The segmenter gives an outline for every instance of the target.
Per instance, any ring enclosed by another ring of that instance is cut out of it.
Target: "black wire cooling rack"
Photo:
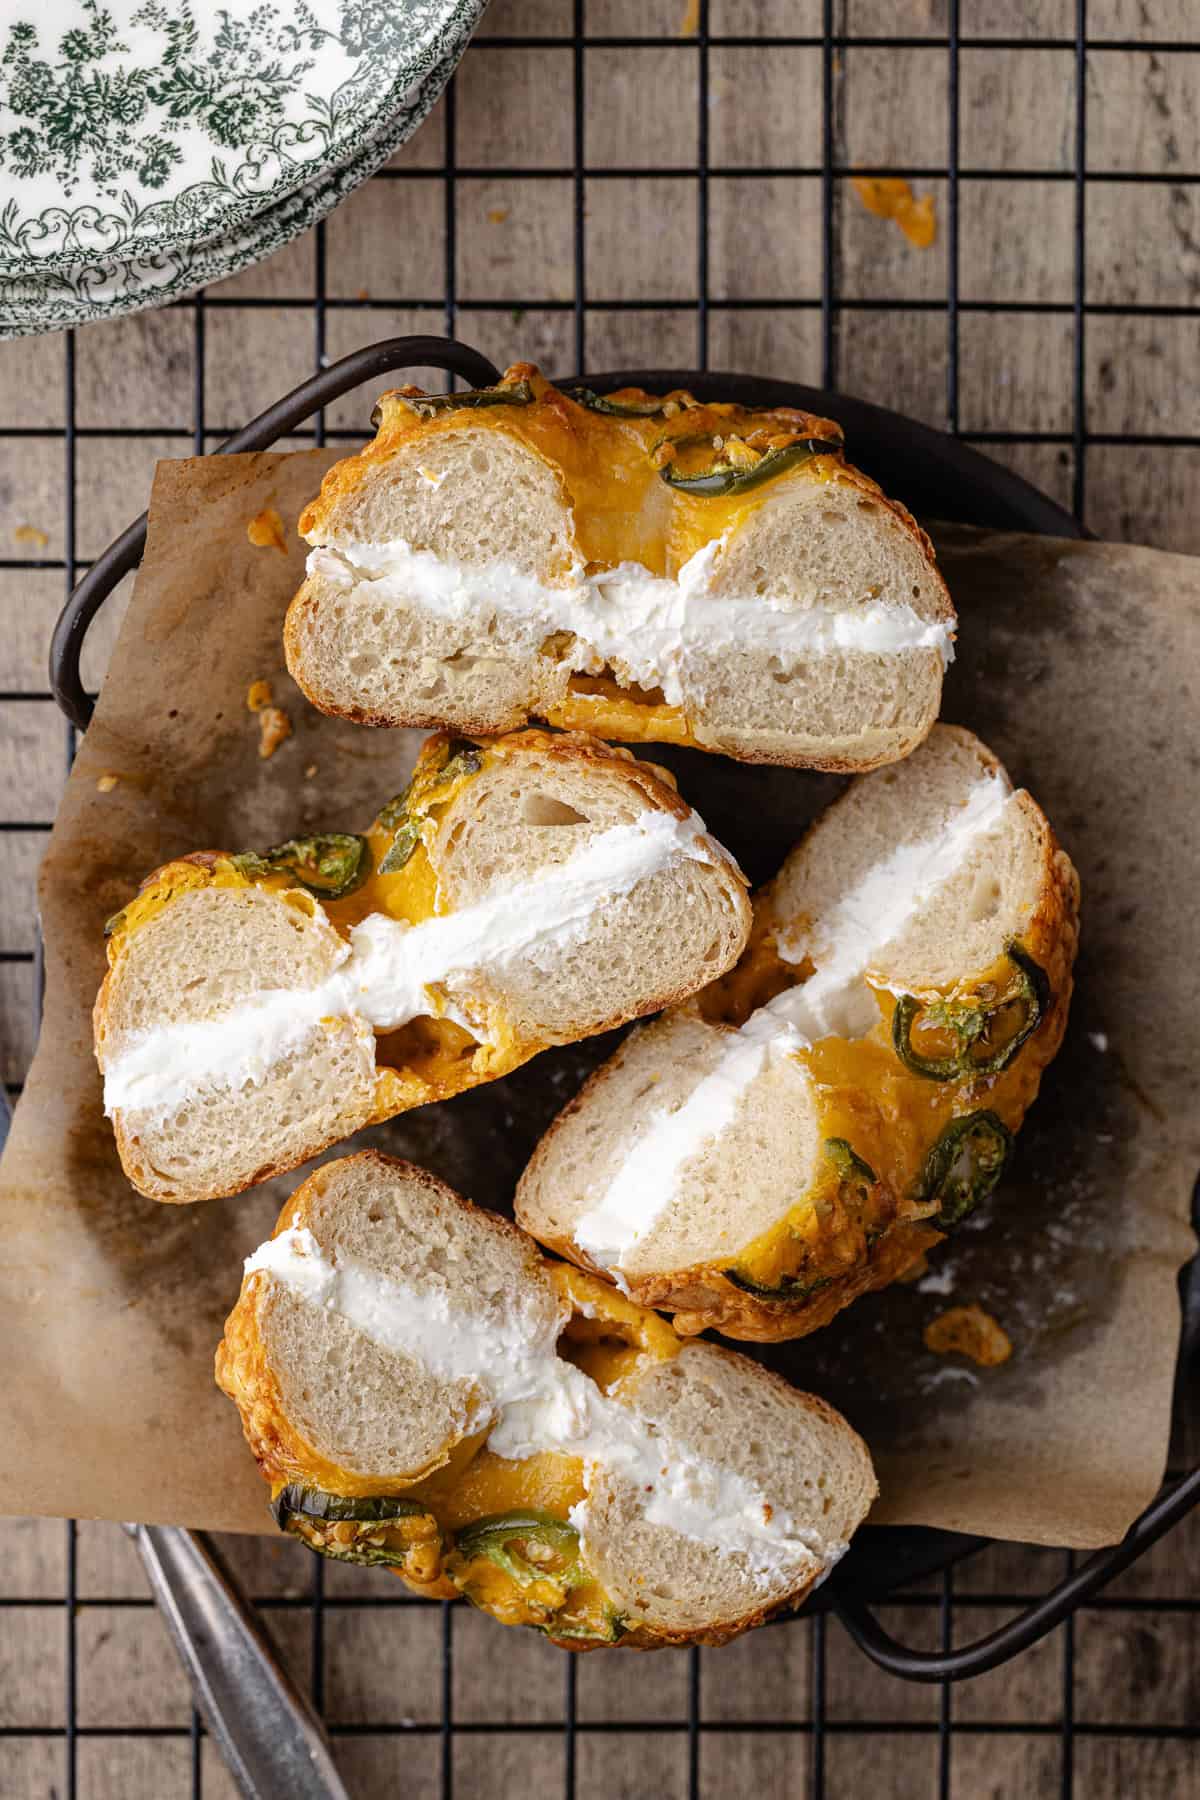
[[[959,435],[959,325],[968,313],[1066,313],[1073,322],[1071,425],[1062,432],[973,431],[960,436],[980,446],[1039,443],[1060,446],[1070,457],[1072,511],[1086,516],[1088,449],[1097,444],[1172,448],[1197,442],[1185,437],[1090,432],[1087,425],[1085,339],[1089,319],[1098,315],[1195,316],[1188,306],[1108,305],[1086,299],[1088,191],[1115,176],[1087,169],[1088,59],[1145,50],[1139,39],[1089,39],[1087,0],[1075,0],[1072,35],[1015,38],[972,36],[961,29],[964,0],[945,0],[946,30],[921,37],[849,35],[836,0],[821,0],[821,32],[769,38],[771,46],[819,51],[823,113],[820,164],[724,169],[709,161],[710,52],[763,45],[762,37],[709,31],[709,0],[700,0],[694,35],[676,40],[698,59],[697,159],[688,168],[590,167],[585,157],[587,50],[661,48],[662,37],[585,34],[584,0],[573,0],[570,33],[540,36],[481,33],[474,42],[491,50],[569,49],[572,57],[573,154],[569,167],[474,168],[456,161],[454,83],[445,100],[446,153],[440,167],[383,170],[375,180],[436,183],[444,200],[444,251],[429,294],[345,298],[328,293],[326,227],[316,227],[313,293],[272,298],[202,294],[174,309],[191,318],[194,358],[191,424],[178,427],[89,427],[77,423],[77,343],[73,332],[65,340],[65,407],[63,427],[0,428],[0,438],[47,437],[60,441],[66,474],[63,560],[4,558],[9,570],[61,568],[69,596],[89,566],[77,553],[77,458],[87,437],[175,438],[181,453],[207,451],[232,421],[210,422],[205,393],[205,322],[225,307],[302,309],[311,316],[313,367],[326,370],[329,319],[336,311],[436,311],[448,337],[470,334],[470,316],[498,304],[459,293],[458,183],[470,179],[571,180],[574,292],[569,300],[531,295],[503,302],[506,310],[570,315],[574,370],[588,368],[588,319],[602,313],[695,313],[698,367],[708,367],[710,322],[722,310],[819,313],[822,385],[836,386],[841,325],[849,315],[893,310],[940,313],[946,332],[945,427]],[[1060,1585],[1049,1594],[964,1591],[954,1564],[981,1544],[943,1534],[897,1534],[881,1547],[901,1585],[872,1576],[826,1588],[808,1620],[777,1629],[811,1632],[811,1688],[807,1718],[738,1720],[738,1731],[786,1734],[807,1744],[807,1793],[825,1800],[827,1746],[840,1732],[923,1734],[937,1739],[937,1794],[950,1800],[953,1740],[969,1733],[1057,1739],[1061,1795],[1075,1795],[1076,1741],[1094,1736],[1195,1740],[1197,1723],[1104,1725],[1077,1719],[1074,1609],[1083,1601],[1104,1613],[1200,1613],[1200,1598],[1094,1598],[1099,1586],[1132,1562],[1200,1497],[1200,1475],[1194,1473],[1167,1488],[1119,1548],[1085,1562],[1062,1552]],[[960,52],[1017,50],[1071,52],[1075,81],[1072,167],[1034,172],[1037,180],[1068,184],[1073,194],[1073,294],[1069,300],[999,303],[960,295],[960,192],[964,181],[1029,179],[1030,170],[960,168]],[[946,161],[930,167],[854,167],[855,175],[890,175],[945,184],[946,293],[939,299],[858,298],[838,292],[834,189],[853,172],[838,162],[836,129],[839,58],[849,49],[940,51],[946,59],[949,104]],[[709,278],[709,180],[737,177],[817,177],[821,185],[822,274],[819,295],[746,300],[713,295]],[[648,176],[680,180],[682,203],[695,205],[698,249],[692,292],[658,301],[591,297],[585,225],[588,183],[633,181]],[[706,1711],[721,1652],[690,1651],[685,1710],[679,1716],[600,1722],[579,1716],[577,1659],[562,1657],[563,1792],[573,1800],[582,1733],[668,1733],[677,1740],[684,1769],[678,1788],[697,1800],[703,1786],[702,1745],[707,1734],[732,1728]],[[151,1606],[150,1600],[81,1598],[76,1526],[67,1522],[66,1587],[62,1596],[22,1604],[63,1609],[66,1636],[64,1724],[0,1729],[0,1736],[49,1736],[65,1743],[65,1800],[78,1800],[78,1743],[91,1736],[190,1738],[190,1794],[203,1796],[202,1725],[153,1728],[80,1724],[76,1704],[81,1656],[77,1620],[85,1605]],[[874,1660],[891,1673],[940,1684],[937,1718],[925,1721],[830,1717],[827,1688],[826,1620],[830,1606]],[[1004,1661],[1056,1625],[1064,1634],[1061,1703],[1057,1720],[956,1718],[952,1681]],[[136,525],[95,565],[56,635],[55,695],[68,713],[64,770],[91,704],[78,679],[78,653],[87,619],[141,552]],[[332,1725],[333,1734],[434,1736],[441,1744],[439,1791],[444,1800],[455,1794],[455,1738],[536,1728],[456,1718],[453,1698],[454,1608],[442,1607],[439,1719],[415,1723],[398,1715],[366,1726]],[[398,1633],[406,1610],[438,1604],[394,1597],[386,1588],[356,1597],[326,1596],[322,1563],[312,1558],[309,1595],[264,1597],[268,1620],[283,1610],[309,1614],[314,1701],[325,1700],[325,1622],[331,1606],[391,1610]],[[331,385],[316,378],[289,414],[265,417],[255,444],[280,435],[324,444]],[[938,1650],[921,1654],[891,1642],[866,1607],[887,1589],[889,1602],[935,1616]],[[1018,1619],[965,1653],[954,1647],[974,1609],[1013,1611]],[[1200,172],[1121,174],[1132,186],[1200,184]],[[1200,53],[1199,38],[1153,44],[1159,57]],[[0,693],[0,702],[46,701],[48,692]],[[0,830],[45,832],[50,824],[0,821]],[[4,951],[2,962],[31,962],[34,952]],[[369,364],[368,352],[357,381],[396,363]],[[487,366],[459,365],[470,379],[487,378]]]

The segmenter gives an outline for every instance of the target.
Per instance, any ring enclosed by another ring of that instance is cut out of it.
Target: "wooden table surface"
[[[709,0],[708,32],[741,41],[698,48],[686,0],[586,0],[588,36],[647,40],[573,50],[567,0],[494,0],[481,42],[467,52],[455,88],[413,142],[315,233],[188,306],[0,347],[0,811],[8,822],[0,868],[0,1075],[19,1085],[33,1044],[33,876],[66,768],[67,730],[46,694],[45,650],[75,559],[90,559],[144,506],[154,461],[210,445],[327,359],[388,334],[455,330],[500,363],[528,356],[552,371],[605,366],[708,364],[833,385],[967,433],[1113,538],[1200,551],[1197,289],[1200,285],[1200,63],[1179,45],[1196,26],[1195,0],[1087,0],[1085,258],[1076,264],[1076,0],[960,0],[957,234],[950,227],[949,0],[833,0],[838,37],[904,36],[906,48],[842,43],[824,66],[820,45],[771,42],[821,34],[823,0]],[[848,1797],[1200,1795],[1195,1735],[1200,1709],[1198,1617],[1180,1606],[1200,1587],[1200,1521],[1193,1520],[1033,1653],[948,1695],[881,1677],[835,1626],[775,1629],[699,1659],[699,1791]],[[0,1521],[0,1651],[0,1793],[15,1799],[170,1800],[192,1793],[195,1754],[206,1800],[234,1792],[207,1743],[193,1744],[187,1691],[126,1539],[115,1525]],[[433,1609],[374,1611],[358,1602],[390,1588],[387,1575],[330,1568],[324,1622],[324,1702],[356,1797],[443,1792],[441,1615]],[[462,1609],[455,1617],[450,1758],[456,1793],[543,1798],[563,1792],[564,1659],[547,1645]],[[585,1657],[577,1669],[577,1795],[687,1794],[688,1657]],[[223,1547],[253,1593],[275,1601],[269,1627],[302,1680],[311,1666],[310,1561],[289,1544],[230,1540]],[[1004,1616],[998,1597],[1040,1593],[1064,1571],[1063,1553],[1000,1546],[960,1568],[953,1580],[955,1642],[981,1634]],[[937,239],[923,250],[864,206],[848,174],[823,185],[822,85],[827,73],[833,100],[832,167],[903,170],[936,208]],[[881,1615],[901,1636],[932,1647],[942,1628],[941,1581]],[[700,337],[697,170],[707,157],[706,347]],[[120,607],[116,599],[88,642],[86,676],[98,683]],[[369,401],[359,395],[331,410],[330,437],[365,427]],[[79,1733],[72,1755],[62,1736],[72,1631]],[[576,189],[576,75],[583,76],[586,180]],[[817,1708],[827,1724],[823,1772],[811,1770],[808,1726]],[[572,234],[581,207],[586,292],[577,308]],[[706,144],[698,128],[701,56],[707,56]],[[936,1724],[945,1704],[953,1729],[943,1769]],[[538,1727],[515,1737],[494,1730],[515,1719]],[[945,303],[955,265],[959,306],[949,320]],[[833,256],[822,271],[825,197]],[[381,1733],[402,1718],[426,1730]],[[957,338],[957,393],[946,383]],[[75,1609],[64,1609],[70,1556]]]

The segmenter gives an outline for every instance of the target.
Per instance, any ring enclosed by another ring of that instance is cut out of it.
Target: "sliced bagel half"
[[[331,470],[299,525],[314,550],[284,627],[288,669],[320,709],[378,725],[445,725],[464,732],[506,731],[536,718],[610,738],[685,743],[748,761],[859,771],[908,755],[936,719],[956,618],[927,539],[904,509],[844,460],[839,427],[788,407],[762,411],[631,389],[607,396],[554,389],[531,364],[515,365],[494,390],[436,397],[408,388],[382,397],[375,441]]]
[[[832,1408],[726,1348],[681,1341],[665,1323],[593,1277],[544,1260],[531,1239],[411,1165],[368,1152],[322,1166],[291,1198],[271,1239],[252,1256],[216,1358],[217,1383],[236,1403],[281,1527],[326,1556],[395,1568],[417,1591],[447,1597],[461,1593],[505,1623],[532,1625],[566,1648],[723,1642],[804,1597],[839,1558],[877,1492],[869,1455],[858,1436]]]
[[[908,762],[857,779],[811,830],[756,901],[752,940],[737,968],[687,1005],[632,1033],[561,1114],[537,1148],[518,1187],[517,1218],[539,1241],[616,1282],[641,1302],[670,1310],[684,1333],[715,1326],[733,1337],[768,1341],[802,1335],[823,1324],[859,1293],[885,1285],[955,1226],[997,1185],[1013,1138],[1065,1030],[1077,936],[1077,877],[1043,813],[970,732],[940,725]]]
[[[407,791],[385,807],[364,837],[339,834],[290,842],[265,855],[205,852],[163,866],[109,927],[109,968],[95,1007],[95,1044],[123,1166],[139,1191],[164,1201],[193,1201],[231,1193],[292,1167],[366,1124],[505,1074],[548,1045],[576,1040],[685,997],[737,960],[751,917],[741,875],[661,771],[589,739],[532,731],[496,740],[429,740]]]

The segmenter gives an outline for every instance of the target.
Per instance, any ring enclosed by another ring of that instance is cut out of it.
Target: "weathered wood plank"
[[[690,299],[697,293],[697,230],[696,183],[691,179],[670,180],[647,174],[630,181],[587,181],[585,239],[587,266],[587,295],[590,300],[615,299],[631,300]]]
[[[469,1795],[488,1793],[499,1795],[558,1795],[564,1791],[565,1743],[560,1730],[511,1736],[483,1733],[455,1737],[453,1748],[454,1791]]]
[[[572,299],[574,289],[573,234],[573,184],[568,180],[470,179],[458,182],[457,286],[460,298],[499,301]],[[427,280],[442,288],[439,267],[430,269]]]
[[[699,1771],[701,1800],[728,1800],[729,1795],[753,1795],[764,1800],[806,1800],[811,1792],[809,1740],[801,1734],[734,1732],[717,1733],[701,1732],[699,1744]],[[839,1788],[826,1786],[831,1800],[863,1791],[852,1784]],[[681,1764],[684,1758],[684,1744],[680,1741],[675,1752]],[[874,1784],[873,1793],[879,1795],[883,1789]],[[880,1770],[873,1779],[878,1784]]]
[[[943,429],[946,423],[948,342],[946,321],[943,313],[893,309],[870,316],[855,328],[842,327],[838,338],[837,383],[844,391],[874,400]]]
[[[51,633],[65,596],[63,574],[58,570],[17,570],[0,568],[0,621],[4,621],[0,637],[0,690],[22,692],[46,691],[47,685],[47,652]],[[18,555],[23,546],[12,542],[11,550]]]
[[[1061,1720],[1064,1652],[1062,1633],[1058,1631],[1031,1648],[1011,1664],[955,1686],[951,1711],[955,1722],[1008,1721],[1034,1723]],[[957,1606],[954,1613],[952,1637],[954,1648],[970,1643],[990,1633],[1011,1617],[1011,1610]]]
[[[577,1675],[577,1713],[581,1721],[609,1723],[638,1720],[684,1723],[688,1713],[688,1657],[669,1653],[638,1657],[590,1655],[580,1659]]]
[[[962,429],[1043,432],[1066,432],[1072,428],[1074,393],[1074,322],[1068,315],[989,312],[960,314],[958,329],[960,425]]]
[[[592,48],[585,52],[586,111],[585,156],[588,167],[693,168],[698,155],[698,60],[693,48],[680,44],[630,52],[619,49]],[[560,161],[571,162],[570,150]],[[670,104],[663,105],[663,96],[670,95]]]
[[[1139,1800],[1196,1800],[1200,1792],[1200,1768],[1193,1741],[1144,1741],[1117,1739],[1083,1739],[1077,1746],[1075,1756],[1076,1792],[1091,1795],[1136,1795]]]
[[[954,1735],[949,1765],[951,1794],[969,1800],[1047,1800],[1061,1792],[1062,1751],[1060,1742],[1053,1738],[989,1734],[981,1736]],[[1076,1793],[1099,1795],[1121,1790],[1076,1786]]]
[[[700,1702],[703,1719],[715,1722],[751,1721],[761,1719],[804,1721],[812,1717],[813,1624],[797,1623],[772,1633],[771,1656],[764,1655],[761,1640],[751,1636],[718,1650],[701,1652]]]
[[[186,1724],[191,1712],[190,1686],[157,1608],[146,1610],[98,1606],[80,1609],[75,1627],[78,1652],[77,1717],[84,1726],[157,1727]]]
[[[1072,37],[1075,27],[1075,10],[1073,0],[965,0],[960,12],[962,35],[1039,38],[1048,37]],[[1093,17],[1102,9],[1094,4],[1089,10]]]
[[[688,1763],[686,1739],[680,1734],[613,1733],[602,1736],[583,1735],[578,1742],[576,1800],[642,1800],[649,1794],[657,1800],[684,1800],[688,1792]]]
[[[13,1607],[4,1611],[5,1629],[0,1634],[0,1724],[7,1728],[62,1727],[65,1717],[65,1645],[64,1615],[56,1608]]]
[[[1088,319],[1086,336],[1087,420],[1089,429],[1107,434],[1200,435],[1200,395],[1194,382],[1180,382],[1180,370],[1196,366],[1200,343],[1200,318],[1158,317],[1126,318],[1102,316]]]
[[[1082,1608],[1075,1619],[1076,1673],[1076,1715],[1082,1721],[1107,1724],[1193,1725],[1200,1714],[1200,1624],[1193,1615],[1144,1611],[1136,1615],[1105,1613]]]
[[[62,440],[37,438],[20,440],[0,440],[0,557],[26,560],[62,557],[65,549],[63,496],[65,475],[65,454]],[[0,345],[5,394],[20,387],[13,345]]]
[[[423,299],[438,296],[442,287],[445,247],[445,202],[440,183],[426,181],[407,183],[390,180],[367,181],[327,221],[327,283],[330,295],[355,299]],[[307,331],[312,326],[309,314],[299,315]]]
[[[456,94],[456,155],[459,166],[475,168],[544,168],[569,166],[573,160],[573,55],[569,49],[532,49],[527,52],[481,47],[462,63]]]
[[[121,427],[190,428],[193,422],[194,326],[190,311],[167,308],[109,322],[100,330],[79,333],[76,354],[76,419],[79,426],[110,430]]]
[[[1144,42],[1159,40],[1188,40],[1194,37],[1196,20],[1192,0],[1088,0],[1088,36],[1093,39],[1135,39]]]
[[[1200,449],[1192,447],[1162,448],[1151,454],[1142,446],[1092,446],[1087,454],[1087,525],[1099,535],[1127,542],[1145,543],[1190,554],[1200,554],[1200,521],[1195,502],[1200,476]]]
[[[191,1748],[187,1739],[164,1739],[123,1737],[81,1740],[77,1747],[78,1800],[142,1800],[142,1796],[174,1800],[190,1793]]]
[[[53,819],[66,769],[66,729],[61,716],[51,700],[10,703],[5,709],[4,729],[0,739],[0,793],[3,797],[4,816],[15,822],[44,822]]]
[[[387,1612],[331,1606],[325,1613],[325,1701],[330,1722],[359,1725],[399,1719],[431,1724],[441,1718],[441,1612],[437,1609],[415,1607],[406,1611],[401,1619]],[[485,1669],[490,1661],[485,1655],[478,1660]]]
[[[35,940],[36,873],[46,844],[46,833],[17,831],[5,834],[4,855],[0,869],[0,951],[33,951]]]
[[[816,298],[820,295],[822,208],[821,184],[815,178],[755,176],[714,177],[709,183],[709,285],[712,296],[723,299],[779,299]],[[679,293],[690,294],[694,290],[691,263],[681,270]]]
[[[4,1751],[5,1777],[14,1795],[29,1796],[31,1800],[55,1800],[67,1790],[67,1752],[64,1738],[15,1737],[6,1740]]]
[[[1074,295],[1073,192],[1071,183],[974,178],[963,181],[960,190],[960,295],[963,300],[1030,303],[1070,301]]]
[[[913,1737],[881,1733],[868,1736],[831,1736],[826,1747],[827,1793],[839,1800],[850,1800],[859,1794],[887,1792],[888,1800],[926,1800],[937,1791],[938,1747],[935,1735]],[[963,1800],[975,1800],[968,1790],[963,1790]]]
[[[1073,167],[1076,100],[1074,51],[976,49],[960,52],[960,167],[965,170],[976,168],[1068,169]]]
[[[832,1721],[874,1720],[892,1723],[935,1722],[940,1698],[935,1687],[905,1681],[872,1667],[867,1677],[860,1653],[840,1624],[832,1620],[826,1630],[826,1715]],[[883,1606],[877,1610],[885,1629],[916,1649],[935,1649],[938,1645],[939,1616],[936,1608],[924,1607]]]
[[[821,98],[822,58],[819,48],[778,46],[765,42],[762,46],[713,47],[709,60],[709,158],[714,167],[765,167],[781,160],[794,165],[820,165],[823,135]],[[781,142],[780,121],[787,119],[786,152]]]
[[[1200,193],[1192,186],[1155,185],[1147,186],[1115,182],[1089,186],[1086,197],[1087,249],[1085,294],[1090,302],[1116,306],[1137,305],[1194,306],[1200,293]]]

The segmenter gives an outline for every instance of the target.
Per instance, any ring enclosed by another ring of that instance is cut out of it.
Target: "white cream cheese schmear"
[[[1013,791],[1006,775],[999,773],[975,781],[965,799],[936,834],[898,847],[866,872],[861,881],[822,918],[817,938],[801,942],[783,932],[776,945],[784,961],[800,961],[810,955],[816,966],[813,976],[771,1002],[773,1010],[811,1041],[836,1033],[848,1037],[862,1036],[874,1023],[878,1012],[864,978],[872,961],[908,928],[920,910],[965,863],[980,840],[999,827]]]
[[[729,1041],[718,1063],[675,1111],[652,1113],[604,1193],[574,1224],[573,1242],[620,1282],[650,1232],[677,1200],[688,1165],[731,1125],[741,1098],[772,1056],[788,1055],[834,1033],[850,1038],[864,1036],[878,1018],[878,1007],[864,978],[872,961],[909,926],[919,911],[960,868],[981,839],[998,828],[1013,792],[1006,776],[999,774],[980,779],[937,834],[899,847],[870,868],[822,921],[817,942],[800,944],[781,933],[777,946],[784,961],[799,961],[811,954],[817,966],[812,976],[761,1006]]]
[[[644,1239],[677,1195],[683,1168],[731,1126],[746,1093],[771,1060],[803,1046],[804,1040],[789,1025],[766,1019],[763,1008],[738,1032],[730,1034],[715,1066],[674,1110],[653,1110],[599,1201],[575,1222],[573,1240],[594,1262],[620,1278]]]
[[[249,996],[215,1018],[159,1025],[125,1044],[105,1066],[105,1113],[134,1108],[164,1114],[180,1106],[201,1087],[236,1089],[261,1082],[272,1066],[333,1020],[362,1033],[390,1031],[423,1014],[443,1013],[476,1031],[454,992],[455,983],[481,970],[501,971],[520,959],[536,968],[562,948],[583,939],[599,908],[681,857],[708,862],[713,854],[701,820],[694,814],[683,820],[662,811],[646,811],[636,820],[596,835],[578,854],[476,904],[411,925],[382,914],[372,914],[353,927],[340,964],[324,982],[310,989],[271,989]],[[428,990],[434,983],[449,991],[435,1001]]]
[[[712,590],[714,566],[724,538],[707,543],[684,563],[674,578],[657,576],[635,561],[590,574],[577,565],[562,584],[548,584],[503,561],[477,565],[456,562],[398,540],[376,545],[349,541],[312,550],[307,569],[343,586],[368,583],[370,604],[422,609],[472,638],[499,624],[511,649],[533,656],[550,635],[572,633],[576,641],[564,658],[571,672],[595,674],[611,666],[623,680],[662,692],[669,705],[686,703],[690,665],[701,657],[707,665],[720,652],[743,651],[771,654],[785,667],[841,651],[892,655],[917,650],[935,649],[944,666],[952,660],[953,625],[923,620],[910,605],[872,601],[850,608],[798,605],[780,597],[716,595]]]
[[[818,1533],[798,1523],[744,1477],[664,1435],[652,1421],[603,1392],[587,1374],[555,1353],[560,1320],[536,1337],[512,1316],[483,1318],[453,1306],[445,1290],[415,1290],[345,1257],[332,1264],[308,1229],[293,1227],[261,1246],[244,1264],[247,1275],[263,1272],[312,1303],[338,1315],[385,1350],[412,1357],[441,1380],[473,1382],[480,1397],[468,1430],[490,1429],[487,1448],[503,1458],[520,1461],[549,1450],[581,1459],[587,1475],[598,1466],[634,1482],[642,1492],[645,1518],[728,1554],[739,1554],[763,1588],[796,1583],[838,1557],[845,1546],[825,1546]],[[570,1513],[586,1549],[587,1500]]]
[[[128,1041],[116,1056],[104,1062],[104,1104],[107,1117],[119,1109],[141,1109],[165,1114],[180,1107],[201,1088],[213,1086],[233,1091],[262,1083],[274,1065],[286,1058],[329,1022],[356,1033],[370,1072],[374,1065],[374,1035],[366,1021],[352,1012],[347,1000],[347,972],[352,950],[346,946],[341,966],[319,986],[302,990],[274,989],[255,994],[215,1017],[155,1027]]]

